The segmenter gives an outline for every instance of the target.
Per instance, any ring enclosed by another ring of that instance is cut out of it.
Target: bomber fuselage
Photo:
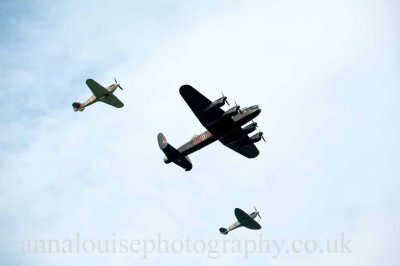
[[[182,155],[182,156],[186,156],[224,137],[229,137],[230,134],[234,135],[235,131],[242,126],[247,123],[251,121],[261,113],[261,110],[258,105],[253,105],[253,106],[239,110],[234,116],[223,116],[212,125],[208,127],[208,130],[198,135],[196,135],[189,141],[177,149]],[[244,128],[246,133],[250,133],[255,130],[256,124],[254,123],[249,125]],[[165,161],[167,163],[172,162],[174,158],[170,158]]]

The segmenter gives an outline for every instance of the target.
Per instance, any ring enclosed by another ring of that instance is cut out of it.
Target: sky
[[[3,265],[252,265],[378,265],[399,265],[398,240],[400,236],[399,126],[400,82],[400,3],[394,0],[278,1],[180,1],[176,0],[136,1],[17,1],[5,0],[0,2],[0,87],[2,92],[0,140],[0,259]],[[184,84],[192,85],[211,100],[219,99],[222,90],[232,104],[235,100],[242,106],[260,105],[262,112],[256,120],[267,141],[256,144],[260,151],[258,158],[248,160],[217,142],[190,156],[194,168],[188,173],[173,164],[165,165],[157,143],[157,133],[163,132],[171,145],[178,147],[204,129],[179,94],[179,87]],[[84,81],[91,77],[105,86],[112,84],[115,76],[124,89],[115,94],[126,105],[120,110],[98,102],[79,114],[72,111],[73,101],[85,101],[91,94]],[[218,228],[230,226],[235,220],[233,210],[237,207],[249,212],[255,207],[261,211],[261,231],[238,229],[225,236],[219,235]],[[137,240],[136,246],[124,252],[102,252],[96,245],[99,240],[117,243]],[[81,242],[70,250],[54,252],[33,249],[33,245],[41,240],[64,245],[77,242],[78,235]],[[156,247],[160,238],[168,242],[169,252],[158,252]],[[342,247],[334,252],[327,252],[325,243],[328,239]],[[179,244],[188,239],[193,245],[179,250]],[[84,243],[95,246],[93,252],[82,251]],[[259,238],[270,244],[269,249],[259,246]]]

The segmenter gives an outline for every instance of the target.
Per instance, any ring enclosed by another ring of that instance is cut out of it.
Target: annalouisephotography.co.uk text
[[[80,254],[84,255],[97,254],[133,254],[143,259],[151,258],[155,254],[168,254],[172,255],[187,254],[200,254],[206,256],[211,259],[215,259],[228,254],[233,254],[247,258],[254,255],[264,255],[275,259],[288,254],[315,254],[319,255],[324,254],[330,255],[349,254],[354,252],[351,241],[343,232],[332,238],[315,240],[311,238],[293,239],[270,239],[266,238],[261,234],[257,234],[256,238],[243,240],[233,238],[229,239],[203,239],[187,237],[181,239],[163,237],[160,232],[152,238],[124,238],[115,234],[108,238],[102,238],[90,239],[78,233],[69,238],[61,239],[53,238],[45,239],[23,240],[21,249],[23,253],[28,254],[65,255]]]

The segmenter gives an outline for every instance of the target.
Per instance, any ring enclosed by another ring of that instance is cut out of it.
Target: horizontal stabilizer
[[[221,234],[226,235],[227,235],[229,231],[225,228],[220,228],[219,230]]]
[[[182,154],[176,149],[171,145],[169,144],[168,143],[165,137],[162,133],[158,133],[158,143],[161,150],[163,151],[166,156],[164,160],[165,163],[168,163],[173,162],[179,166],[185,169],[185,171],[190,171],[192,168],[192,164],[190,160],[187,156],[182,156]]]
[[[74,102],[72,105],[73,109],[75,112],[80,111],[82,112],[84,109],[83,107],[85,106],[81,103],[79,102]]]
[[[187,157],[189,156],[184,156],[186,157],[181,157],[174,161],[173,162],[184,169],[186,170],[184,171],[190,171],[192,168],[192,164],[189,158]]]

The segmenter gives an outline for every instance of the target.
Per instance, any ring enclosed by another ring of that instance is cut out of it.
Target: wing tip
[[[256,150],[258,151],[254,152],[254,154],[249,155],[249,157],[247,158],[252,159],[258,157],[258,156],[260,153],[258,149]]]
[[[239,212],[245,212],[243,210],[239,208],[235,208],[234,211],[235,214]]]
[[[191,85],[185,84],[181,86],[179,90],[180,94],[182,95],[187,93],[187,92],[195,90]]]

